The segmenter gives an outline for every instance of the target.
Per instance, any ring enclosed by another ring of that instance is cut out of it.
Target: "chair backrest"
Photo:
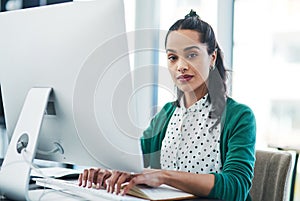
[[[288,152],[280,151],[272,152],[274,151],[268,151],[256,150],[256,159],[254,171],[253,185],[250,191],[251,196],[253,201],[286,201],[288,198],[289,183],[291,175],[292,158],[292,154]]]

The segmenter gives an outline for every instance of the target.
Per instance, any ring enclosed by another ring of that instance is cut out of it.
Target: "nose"
[[[177,63],[177,71],[181,72],[182,73],[183,73],[188,70],[188,63],[183,59],[179,59]]]

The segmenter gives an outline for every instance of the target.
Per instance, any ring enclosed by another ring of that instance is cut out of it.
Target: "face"
[[[200,37],[198,32],[193,30],[178,30],[176,31],[172,31],[167,38],[166,49],[168,64],[169,71],[174,82],[179,89],[185,93],[189,93],[192,92],[197,94],[199,91],[203,90],[203,86],[206,90],[206,82],[208,78],[210,66],[214,66],[216,58],[216,52],[214,52],[210,55],[208,55],[207,48],[206,44],[200,42]]]

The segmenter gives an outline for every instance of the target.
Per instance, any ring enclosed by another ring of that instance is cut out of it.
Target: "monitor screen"
[[[11,139],[28,92],[33,88],[52,88],[52,90],[39,134],[36,158],[87,166],[103,167],[113,169],[136,172],[140,172],[143,168],[142,155],[140,145],[140,134],[134,123],[135,113],[135,102],[133,94],[125,27],[123,0],[111,0],[107,1],[78,1],[47,6],[0,13],[0,80],[8,135]],[[35,108],[29,108],[29,112]]]

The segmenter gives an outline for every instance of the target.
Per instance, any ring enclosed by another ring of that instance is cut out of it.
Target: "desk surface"
[[[50,201],[56,200],[71,201],[84,201],[87,199],[81,199],[83,198],[73,196],[69,194],[64,193],[50,189],[44,190],[46,189],[40,189],[38,190],[32,190],[29,192],[31,200]],[[185,201],[222,201],[217,199],[199,198],[194,198],[196,199],[192,199],[184,200]],[[1,198],[0,196],[0,200],[7,201],[12,201],[2,196]]]

